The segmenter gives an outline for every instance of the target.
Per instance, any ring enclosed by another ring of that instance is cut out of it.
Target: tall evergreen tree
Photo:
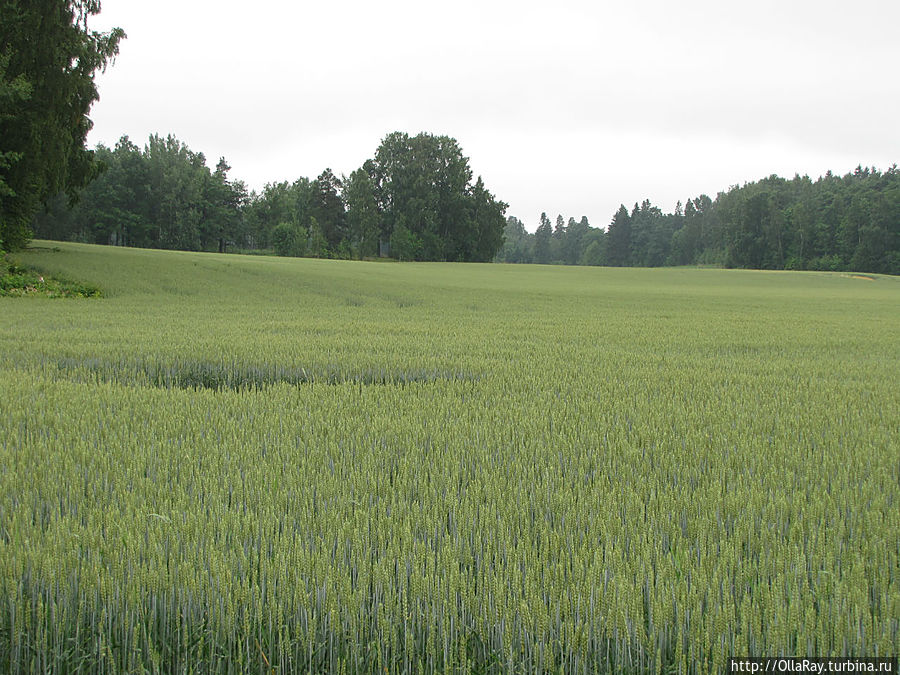
[[[485,187],[480,175],[470,191],[471,210],[470,214],[475,234],[474,244],[467,259],[471,261],[484,262],[490,261],[503,244],[503,232],[505,224],[505,211],[508,205],[497,200]]]
[[[375,256],[378,252],[379,222],[380,218],[372,179],[365,169],[361,168],[353,172],[345,182],[344,196],[347,208],[348,235],[350,239],[351,248],[358,257]]]
[[[340,180],[333,173],[330,168],[326,168],[312,184],[312,214],[316,219],[331,251],[336,252],[341,241],[345,239],[348,234],[346,226],[346,209],[341,193],[343,186]]]
[[[551,244],[553,232],[551,223],[545,212],[541,214],[540,223],[535,233],[534,252],[534,258],[536,263],[545,264],[552,262],[552,253]]]
[[[42,0],[38,2],[22,2],[18,0],[0,0],[0,248],[19,248],[27,242],[31,221],[41,204],[63,190],[72,197],[98,173],[92,152],[85,149],[85,138],[92,125],[87,113],[98,96],[94,80],[95,72],[103,69],[118,52],[119,44],[126,34],[119,28],[104,33],[88,30],[88,18],[100,12],[100,0]]]
[[[631,217],[624,205],[621,205],[608,228],[606,252],[608,264],[612,266],[627,266],[631,264]]]

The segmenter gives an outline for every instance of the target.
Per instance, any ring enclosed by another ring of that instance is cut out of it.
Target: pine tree
[[[541,214],[540,224],[536,231],[535,236],[534,252],[535,262],[542,264],[547,264],[551,262],[552,250],[551,252],[552,228],[551,223],[545,212]]]

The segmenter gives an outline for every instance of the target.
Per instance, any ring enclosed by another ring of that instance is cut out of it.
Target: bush
[[[272,236],[273,246],[277,255],[297,257],[302,256],[305,252],[305,234],[298,225],[292,223],[282,222],[273,229]]]
[[[57,278],[45,277],[37,271],[21,267],[12,261],[5,259],[0,259],[0,297],[35,295],[50,297],[101,297],[100,289],[89,285]]]
[[[594,241],[585,249],[579,261],[579,265],[594,266],[598,266],[602,265],[603,259],[603,252],[602,247],[599,242]]]
[[[809,260],[807,264],[807,269],[823,271],[842,271],[846,268],[839,255],[824,255],[819,257]]]
[[[395,227],[390,240],[390,246],[392,255],[399,260],[414,260],[422,253],[422,241],[418,236],[402,224],[400,224]]]

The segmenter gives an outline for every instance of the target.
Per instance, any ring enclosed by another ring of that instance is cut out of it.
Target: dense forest
[[[591,227],[585,218],[578,221],[557,216],[554,226],[544,213],[536,232],[531,235],[516,217],[507,218],[504,244],[497,257],[499,261],[618,266],[709,265],[762,269],[847,270],[900,274],[900,172],[895,165],[885,172],[861,167],[842,177],[829,173],[817,180],[796,176],[790,180],[774,176],[719,193],[714,200],[705,195],[678,204],[674,212],[666,214],[647,200],[629,210],[622,205],[605,231]]]
[[[409,260],[490,261],[502,244],[506,205],[496,200],[479,178],[473,183],[468,161],[455,139],[423,133],[413,137],[398,131],[385,137],[373,158],[346,177],[337,177],[329,168],[313,179],[267,184],[260,194],[249,193],[244,183],[229,179],[230,168],[223,157],[212,170],[201,153],[195,153],[174,137],[151,136],[143,149],[124,137],[111,149],[99,145],[95,156],[105,169],[82,193],[73,207],[60,195],[34,223],[35,235],[45,238],[164,249],[238,251],[270,250],[282,255],[344,258],[386,255]]]
[[[372,158],[348,176],[337,176],[328,168],[315,178],[268,184],[260,193],[251,193],[241,181],[232,181],[224,158],[211,170],[203,157],[173,137],[152,136],[142,149],[125,137],[112,149],[99,146],[94,154],[105,169],[82,193],[73,208],[61,195],[33,223],[37,237],[167,249],[234,251],[266,251],[292,256],[359,258],[386,255],[400,259],[623,266],[706,265],[767,269],[846,270],[900,274],[900,172],[895,165],[885,172],[861,167],[843,177],[829,173],[815,181],[803,175],[789,180],[773,176],[719,193],[714,200],[704,194],[678,204],[673,213],[665,213],[647,199],[630,210],[621,205],[606,229],[594,227],[585,219],[542,216],[534,234],[516,216],[505,217],[506,204],[495,199],[479,178],[473,183],[468,161],[457,142],[448,136],[388,134]]]

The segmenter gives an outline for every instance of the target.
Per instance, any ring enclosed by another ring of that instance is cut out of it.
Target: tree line
[[[775,175],[721,192],[713,200],[705,194],[678,204],[673,213],[664,213],[647,199],[629,210],[622,204],[605,230],[591,227],[586,218],[577,221],[557,216],[554,227],[545,212],[535,233],[528,233],[520,220],[509,216],[504,231],[504,243],[496,258],[500,262],[624,266],[707,265],[762,269],[853,271],[900,274],[900,171],[895,165],[886,171],[860,167],[841,177],[829,172],[815,181],[803,175],[788,180]]]
[[[373,157],[348,176],[337,177],[329,168],[316,177],[267,184],[259,193],[249,192],[244,182],[230,180],[224,157],[211,170],[204,157],[173,137],[151,136],[142,149],[124,137],[112,149],[99,145],[94,156],[105,169],[79,193],[79,201],[71,208],[68,196],[58,195],[33,223],[38,237],[118,245],[191,250],[272,251],[280,255],[349,258],[389,255],[400,259],[623,266],[706,265],[768,269],[847,270],[900,274],[900,172],[895,165],[886,171],[860,167],[843,177],[829,173],[815,181],[805,176],[789,180],[773,176],[719,193],[714,200],[705,194],[678,204],[671,214],[645,200],[630,210],[621,205],[606,229],[593,227],[586,219],[542,216],[534,234],[516,216],[505,217],[506,204],[495,199],[479,178],[473,183],[468,161],[455,139],[423,133],[413,137],[396,131],[384,139]]]
[[[348,176],[339,177],[327,168],[317,178],[267,184],[260,193],[249,192],[244,182],[230,180],[224,157],[210,170],[202,153],[195,153],[173,136],[152,136],[142,149],[123,136],[113,149],[99,145],[94,154],[105,170],[81,192],[73,207],[60,195],[34,220],[34,233],[40,237],[116,245],[189,250],[273,250],[280,255],[343,258],[358,258],[386,255],[409,260],[490,261],[502,243],[506,206],[489,192],[480,177],[474,181],[470,166],[456,139],[424,133],[413,136],[396,131],[383,139],[374,156]]]

